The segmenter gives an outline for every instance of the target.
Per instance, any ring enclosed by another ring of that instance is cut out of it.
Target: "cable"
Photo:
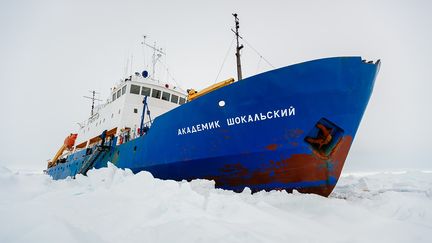
[[[182,91],[183,89],[176,80],[171,74],[169,71],[168,67],[167,66],[162,60],[158,60],[159,63],[163,65],[168,75],[174,82],[176,86],[177,87],[181,89]]]
[[[273,68],[275,68],[271,63],[258,52],[255,48],[242,37],[241,39],[254,51],[255,51],[257,55],[258,55],[269,65]]]
[[[262,59],[264,58],[260,57],[257,65],[255,73],[258,73],[260,64]]]
[[[228,50],[224,58],[222,65],[220,67],[219,71],[215,80],[214,83],[216,83],[218,79],[223,67],[225,63],[229,53],[230,53],[231,50],[235,39],[232,39],[230,46],[228,49]]]

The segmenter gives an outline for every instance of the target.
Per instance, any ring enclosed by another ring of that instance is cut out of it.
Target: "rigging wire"
[[[215,80],[214,83],[216,83],[222,70],[228,56],[231,50],[234,43],[235,39],[233,38],[224,58],[221,66],[220,67],[219,71]]]
[[[177,87],[183,90],[182,88],[170,72],[167,65],[161,60],[158,60],[158,61],[165,69],[167,74],[174,82],[176,86]]]
[[[158,49],[157,50],[159,52],[160,52],[161,56],[160,55],[157,59],[153,60],[156,62],[154,63],[160,63],[166,71],[165,76],[166,81],[169,82],[169,78],[174,82],[175,86],[176,87],[183,91],[183,89],[177,81],[170,72],[168,66],[163,60],[163,58],[159,58],[162,56],[166,59],[166,52],[162,52],[162,48]],[[147,68],[146,58],[144,54],[145,54],[145,48],[146,46],[151,48],[155,51],[153,52],[154,54],[156,50],[155,49],[156,42],[153,47],[147,44],[146,41],[148,36],[144,34],[143,38],[143,42],[141,42],[144,59],[144,68]]]
[[[247,42],[245,38],[241,37],[242,40],[254,51],[255,51],[256,54],[260,56],[260,58],[261,58],[269,65],[273,68],[275,68],[272,64],[257,51],[249,42]]]
[[[258,73],[262,58],[263,57],[260,57],[257,65],[255,73]]]

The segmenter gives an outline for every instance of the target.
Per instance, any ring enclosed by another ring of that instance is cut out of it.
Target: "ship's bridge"
[[[122,80],[111,89],[111,94],[105,103],[96,107],[92,116],[82,124],[78,134],[76,146],[78,149],[87,147],[94,143],[100,141],[99,136],[104,130],[108,130],[110,134],[121,137],[125,131],[128,133],[128,139],[133,139],[137,137],[141,121],[141,117],[143,109],[143,102],[144,96],[147,96],[147,102],[151,118],[153,119],[187,102],[187,97],[186,92],[179,88],[169,84],[165,84],[150,78],[144,78],[140,73],[136,73]],[[149,122],[147,114],[144,122]]]

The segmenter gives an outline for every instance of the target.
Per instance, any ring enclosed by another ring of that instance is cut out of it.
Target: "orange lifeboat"
[[[70,134],[69,136],[65,138],[64,143],[58,151],[54,157],[48,164],[48,168],[49,168],[56,165],[57,163],[58,158],[62,155],[65,150],[72,150],[73,147],[75,143],[76,137],[77,139],[77,134]]]
[[[64,143],[64,144],[68,150],[71,150],[73,147],[75,143],[77,136],[77,134],[73,134],[69,135],[69,136],[65,138]]]

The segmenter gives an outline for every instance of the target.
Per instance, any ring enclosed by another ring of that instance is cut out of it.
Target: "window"
[[[117,97],[118,99],[121,95],[121,91],[120,88],[117,92]]]
[[[116,93],[113,93],[112,97],[112,101],[114,101],[116,98]]]
[[[136,108],[134,108],[134,113],[138,113],[138,109]]]
[[[171,102],[177,104],[178,103],[178,99],[179,97],[178,96],[173,94],[171,97]]]
[[[142,95],[146,96],[150,96],[150,93],[151,89],[147,87],[142,87],[141,94]]]
[[[122,95],[124,95],[126,91],[126,85],[122,87]]]
[[[162,95],[162,100],[164,100],[169,101],[170,99],[170,93],[166,92],[163,92]]]
[[[154,98],[158,98],[158,100],[161,96],[161,91],[156,89],[153,89],[152,93],[152,97]]]
[[[130,93],[134,94],[138,94],[139,96],[140,90],[140,86],[132,84],[130,89]]]
[[[180,101],[179,104],[184,104],[186,102],[185,98],[180,97]]]

